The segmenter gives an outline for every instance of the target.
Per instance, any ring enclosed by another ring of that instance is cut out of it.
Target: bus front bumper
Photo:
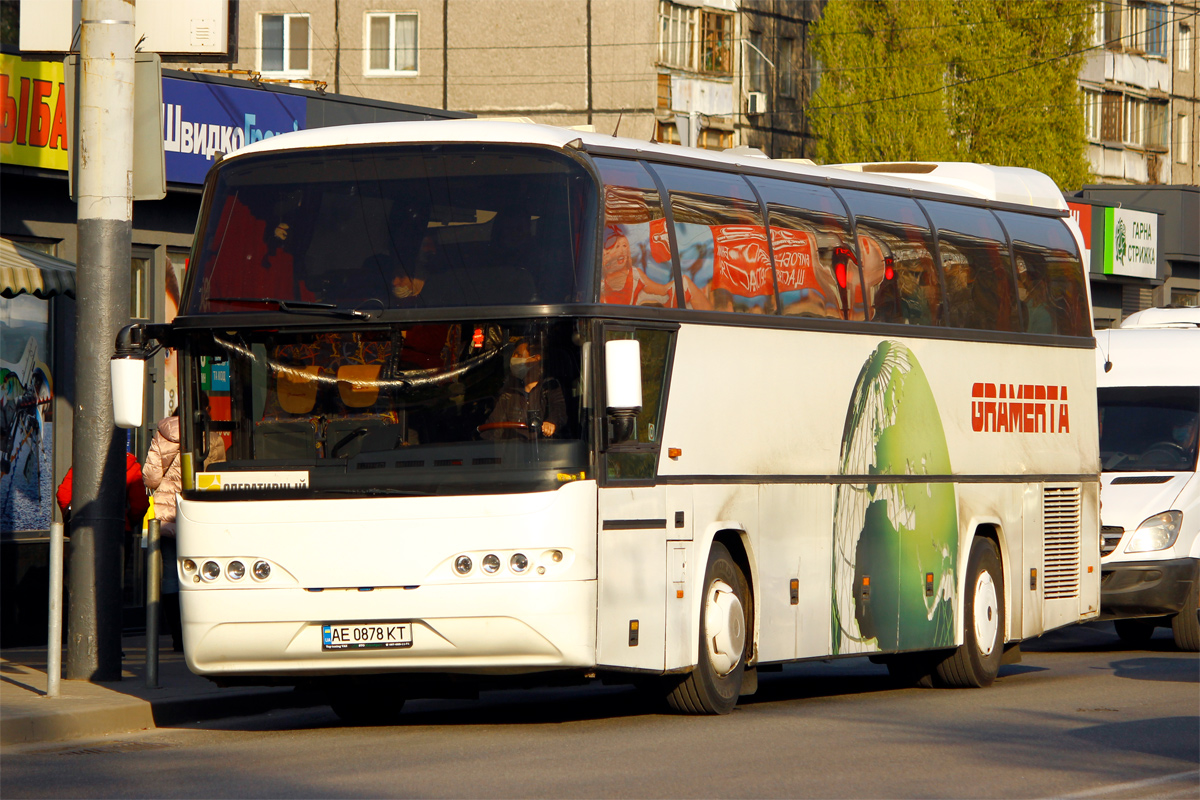
[[[528,584],[510,583],[498,585],[468,584],[381,588],[366,593],[352,589],[309,592],[299,588],[273,589],[183,591],[185,658],[191,671],[207,677],[259,676],[280,678],[401,672],[489,674],[514,674],[595,665],[596,617],[596,582],[588,580]],[[357,623],[409,623],[412,645],[399,648],[326,650],[322,647],[325,624],[350,625]]]

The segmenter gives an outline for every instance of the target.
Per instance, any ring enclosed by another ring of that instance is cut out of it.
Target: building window
[[[1103,23],[1103,37],[1108,49],[1122,49],[1123,8],[1121,0],[1104,0],[1103,5],[1104,18]]]
[[[763,53],[763,34],[758,31],[750,31],[746,50],[747,56],[747,91],[767,92],[767,65]]]
[[[1168,25],[1168,9],[1164,6],[1153,4],[1144,7],[1144,18],[1145,24],[1143,40],[1143,49],[1146,54],[1165,57]]]
[[[709,128],[705,128],[700,131],[697,144],[698,147],[711,150],[724,150],[732,146],[732,140],[733,136],[732,132]]]
[[[664,65],[687,69],[694,69],[694,47],[696,19],[696,10],[663,0],[660,4],[660,41],[659,60]]]
[[[418,15],[414,13],[368,13],[367,18],[367,62],[365,74],[415,73],[418,69]]]
[[[1176,124],[1175,161],[1180,164],[1190,164],[1190,118],[1187,114],[1179,114],[1176,118]]]
[[[704,11],[702,15],[702,55],[701,70],[707,72],[729,74],[733,72],[732,51],[732,41],[733,15]]]
[[[671,88],[670,75],[666,73],[659,73],[657,77],[657,108],[667,110],[671,109]]]
[[[261,27],[260,67],[262,72],[293,73],[306,73],[310,70],[309,48],[309,16],[305,14],[283,14],[269,15],[260,15]]]
[[[1171,291],[1171,304],[1178,307],[1196,307],[1200,298],[1200,293],[1183,289],[1173,289]]]
[[[1123,106],[1121,94],[1116,92],[1104,92],[1101,119],[1101,139],[1105,141],[1116,142],[1121,140],[1123,124],[1122,117]]]
[[[779,95],[790,98],[795,96],[794,39],[790,38],[779,39],[779,44],[777,56],[777,66],[779,86]]]
[[[1098,140],[1102,138],[1102,93],[1085,89],[1083,93],[1083,99],[1085,119],[1085,130],[1087,138],[1091,140]]]
[[[1130,96],[1125,96],[1124,101],[1122,134],[1121,141],[1127,144],[1140,145],[1144,143],[1145,111],[1145,103],[1142,99]]]
[[[655,140],[659,142],[671,144],[680,144],[680,139],[677,127],[674,123],[669,123],[660,121],[656,121]]]
[[[1181,71],[1190,71],[1192,68],[1192,53],[1193,45],[1192,28],[1188,25],[1184,23],[1180,23],[1177,34],[1176,47],[1175,69]]]
[[[1166,103],[1146,103],[1145,108],[1145,124],[1143,140],[1143,144],[1148,147],[1167,149],[1169,142],[1168,117],[1168,107]]]

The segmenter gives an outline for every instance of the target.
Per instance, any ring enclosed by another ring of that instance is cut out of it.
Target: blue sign
[[[256,141],[283,133],[305,129],[307,98],[275,92],[242,88],[164,77],[162,83],[163,103],[163,135],[167,181],[202,184],[217,152],[229,154]]]

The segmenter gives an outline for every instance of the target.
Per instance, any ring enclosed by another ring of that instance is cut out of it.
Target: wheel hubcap
[[[706,646],[710,662],[716,674],[723,676],[732,672],[739,662],[743,652],[746,634],[743,606],[731,587],[723,581],[718,580],[711,585],[706,599],[705,618],[705,632]]]
[[[976,643],[982,655],[989,656],[995,648],[1000,617],[998,597],[995,584],[990,574],[984,570],[978,577],[975,585],[973,606],[974,612],[974,630]]]

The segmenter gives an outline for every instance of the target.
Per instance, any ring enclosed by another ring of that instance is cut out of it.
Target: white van
[[[1200,651],[1200,479],[1197,475],[1197,440],[1200,435],[1200,309],[1160,308],[1134,313],[1118,329],[1097,331],[1098,387],[1101,471],[1101,619],[1114,619],[1117,633],[1124,641],[1137,642],[1148,640],[1157,626],[1170,626],[1179,649]]]

